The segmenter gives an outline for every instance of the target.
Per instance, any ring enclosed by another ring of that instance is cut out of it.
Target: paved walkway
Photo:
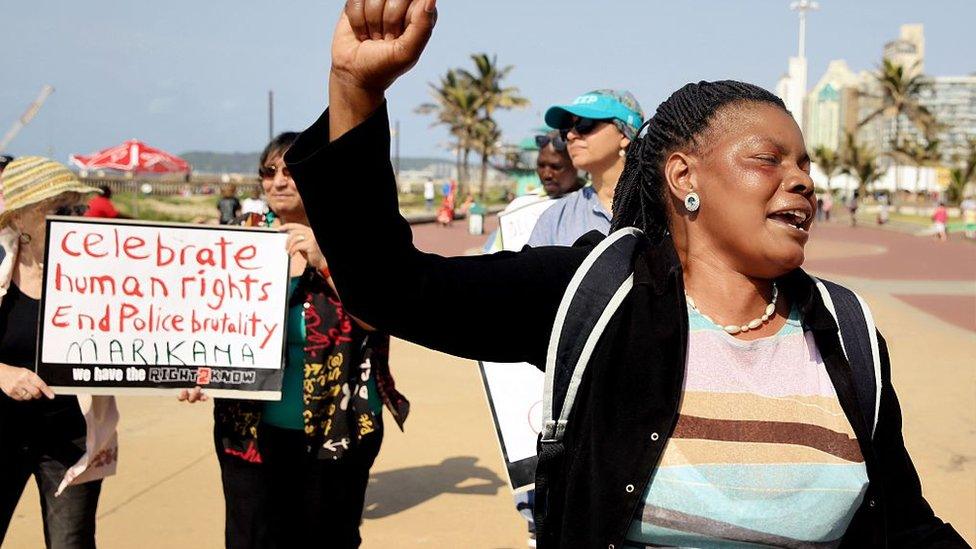
[[[937,244],[929,240],[866,228],[854,230],[838,225],[817,228],[809,246],[807,268],[818,274],[852,286],[868,300],[891,350],[893,376],[903,410],[906,443],[920,473],[927,498],[941,517],[952,522],[971,544],[976,542],[976,337],[976,306],[969,306],[976,294],[976,247],[962,243]],[[514,511],[476,367],[473,363],[395,340],[392,351],[398,385],[413,402],[406,434],[390,429],[372,474],[363,529],[367,547],[416,547],[525,548],[524,524]],[[105,482],[99,513],[99,543],[104,548],[208,548],[222,545],[223,505],[211,437],[210,405],[191,406],[160,398],[121,398],[121,459],[119,475]],[[456,255],[478,247],[484,238],[467,235],[465,222],[446,229],[428,225],[415,227],[415,240],[421,249]],[[18,508],[4,548],[43,547],[36,493],[31,487]]]

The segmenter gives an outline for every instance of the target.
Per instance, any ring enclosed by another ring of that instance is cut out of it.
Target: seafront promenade
[[[951,522],[970,544],[976,543],[976,360],[976,245],[958,240],[941,245],[928,239],[868,227],[853,229],[839,222],[814,228],[805,266],[813,273],[851,286],[868,301],[891,350],[893,379],[903,409],[905,441],[921,475],[926,496],[939,515]],[[371,476],[364,526],[365,547],[410,547],[525,548],[525,526],[514,509],[475,363],[394,340],[391,360],[399,389],[412,401],[412,411],[403,434],[388,420],[385,443]],[[121,451],[118,475],[105,481],[99,511],[98,542],[105,549],[212,548],[222,547],[223,505],[211,434],[211,404],[185,405],[173,398],[119,398]],[[459,255],[478,247],[484,238],[467,235],[465,222],[446,229],[431,224],[415,226],[415,242],[422,250]],[[31,484],[13,519],[4,548],[44,547],[36,491]],[[463,323],[467,314],[460,295],[456,321]]]

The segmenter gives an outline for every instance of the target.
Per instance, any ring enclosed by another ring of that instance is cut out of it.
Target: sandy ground
[[[905,300],[898,295],[958,296],[968,300],[976,296],[976,247],[961,243],[931,249],[932,242],[884,232],[833,226],[817,232],[809,247],[808,266],[815,272],[851,286],[867,299],[891,348],[894,383],[903,406],[905,441],[920,473],[926,497],[939,515],[954,525],[971,544],[976,543],[976,359],[976,321],[971,329],[942,319],[938,300]],[[413,403],[406,434],[396,431],[392,421],[371,478],[364,523],[365,547],[434,547],[525,548],[524,524],[514,509],[475,364],[396,340],[392,350],[398,385]],[[119,474],[105,482],[99,510],[98,539],[102,548],[209,548],[222,546],[223,507],[217,466],[212,447],[210,405],[187,406],[167,398],[122,398],[121,453]],[[43,547],[36,490],[30,486],[17,510],[4,548]],[[452,228],[418,227],[415,237],[419,247],[456,255],[476,246],[482,239],[464,234],[462,224]]]

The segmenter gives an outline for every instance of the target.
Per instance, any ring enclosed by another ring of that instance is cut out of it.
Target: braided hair
[[[782,100],[768,91],[755,85],[729,80],[724,81],[688,83],[659,105],[653,117],[646,121],[636,137],[628,147],[625,166],[614,193],[612,230],[628,227],[640,228],[649,239],[656,241],[668,234],[667,186],[664,176],[664,164],[669,155],[677,150],[698,145],[698,139],[708,128],[714,115],[723,107],[742,102],[771,104],[787,110]],[[646,127],[646,134],[640,135]]]

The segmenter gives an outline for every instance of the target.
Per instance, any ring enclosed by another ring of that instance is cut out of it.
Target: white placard
[[[512,205],[512,209],[499,213],[499,235],[504,250],[515,251],[521,250],[528,241],[539,217],[556,202],[543,196],[525,196],[516,200],[525,200],[525,204]]]
[[[537,438],[542,426],[542,403],[544,384],[544,373],[529,363],[503,363],[481,362],[482,376],[503,454],[512,484],[515,490],[531,485],[534,481],[534,473]]]
[[[280,379],[285,338],[289,261],[285,248],[286,235],[275,231],[222,226],[143,223],[49,217],[45,272],[39,335],[38,374],[61,393],[151,394],[200,385],[216,396],[244,396],[257,399],[280,399]]]

